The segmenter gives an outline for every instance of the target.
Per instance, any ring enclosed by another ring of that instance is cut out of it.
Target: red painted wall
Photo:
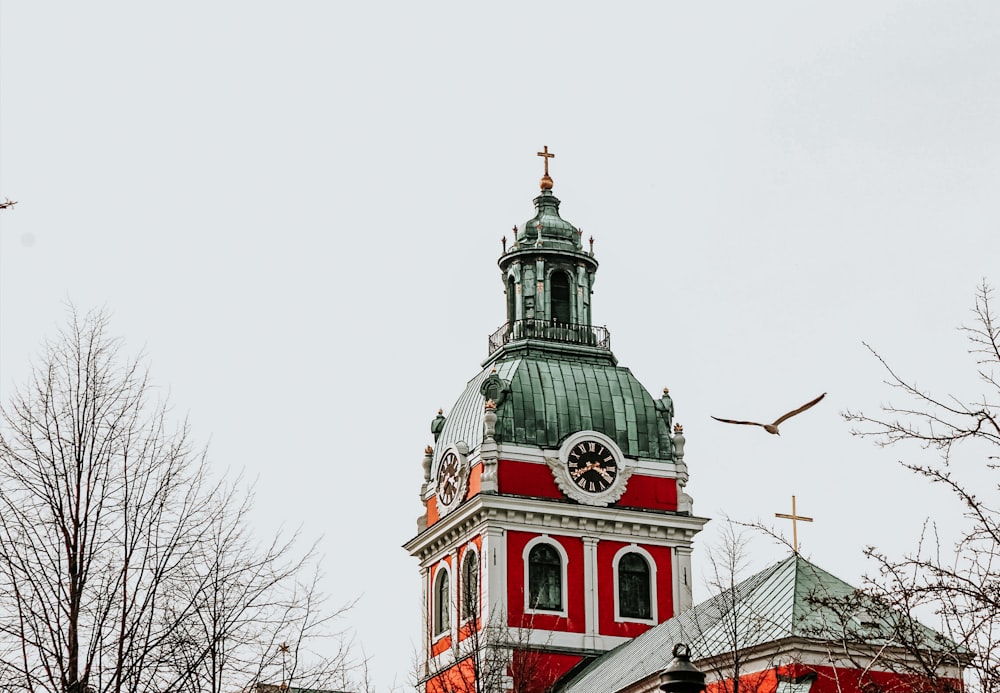
[[[962,682],[956,679],[947,679],[932,681],[922,677],[891,672],[815,666],[793,664],[748,674],[740,677],[739,690],[757,693],[774,693],[777,686],[777,673],[792,677],[799,677],[811,673],[817,675],[809,693],[941,693],[964,690]],[[706,693],[733,693],[733,681],[714,681],[708,685]]]
[[[677,489],[676,480],[657,477],[652,477],[635,474],[628,480],[626,491],[615,505],[619,506],[672,511],[677,511]]]
[[[512,658],[511,673],[514,683],[514,690],[518,693],[543,693],[568,671],[582,660],[580,656],[561,654],[545,653],[534,651],[515,650]]]
[[[568,555],[566,594],[567,604],[567,617],[544,613],[525,613],[525,572],[524,549],[528,542],[540,535],[533,533],[509,531],[507,535],[508,595],[509,624],[514,627],[585,633],[583,544],[580,538],[550,535],[550,539],[558,542]]]
[[[500,494],[506,494],[546,498],[561,499],[565,497],[555,482],[550,468],[543,464],[506,460],[501,460],[498,464],[498,481]],[[623,497],[614,505],[656,510],[677,511],[677,489],[676,480],[635,474],[628,481]]]
[[[551,469],[545,464],[532,463],[507,460],[499,460],[498,465],[498,481],[499,493],[504,494],[559,499],[564,497],[555,483]]]
[[[426,693],[475,693],[476,687],[473,658],[467,658],[427,680],[426,685]]]
[[[629,637],[634,637],[648,630],[652,626],[642,623],[616,622],[614,618],[615,595],[615,573],[613,563],[614,556],[622,548],[633,542],[602,540],[597,545],[598,568],[599,630],[600,634]],[[656,564],[656,619],[658,623],[668,620],[673,614],[672,564],[670,548],[636,543],[653,557]]]
[[[501,494],[557,499],[564,499],[564,495],[555,483],[552,472],[547,465],[502,459],[498,464],[498,487]],[[615,505],[620,506],[656,510],[677,511],[677,486],[675,480],[634,474],[629,480],[624,495]],[[477,464],[472,467],[464,501],[481,493],[482,464]],[[427,505],[428,527],[440,520],[436,499],[432,497]]]

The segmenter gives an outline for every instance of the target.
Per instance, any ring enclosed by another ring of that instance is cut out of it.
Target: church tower
[[[598,267],[591,241],[585,250],[580,230],[562,218],[547,167],[552,154],[543,150],[545,169],[532,218],[519,227],[498,261],[506,302],[505,322],[489,337],[487,357],[453,406],[431,422],[434,444],[425,450],[420,498],[427,511],[418,520],[418,534],[404,545],[420,562],[424,623],[420,670],[421,688],[428,693],[541,693],[562,675],[691,607],[691,541],[707,520],[693,516],[691,498],[682,490],[688,479],[682,427],[673,423],[674,406],[667,389],[655,400],[611,351],[609,330],[592,323],[591,296]]]

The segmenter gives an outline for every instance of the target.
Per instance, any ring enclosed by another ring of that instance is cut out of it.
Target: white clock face
[[[439,462],[436,492],[439,502],[446,506],[450,506],[456,500],[462,485],[462,467],[460,459],[454,451],[448,450]]]

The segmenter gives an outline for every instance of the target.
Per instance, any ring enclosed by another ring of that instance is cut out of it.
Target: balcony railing
[[[489,338],[488,353],[491,354],[509,342],[524,339],[533,339],[591,346],[601,349],[610,350],[610,333],[606,327],[564,323],[535,319],[525,319],[506,323],[499,327]]]

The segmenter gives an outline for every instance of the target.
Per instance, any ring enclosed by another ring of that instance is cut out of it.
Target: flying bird
[[[711,418],[721,422],[733,424],[753,425],[762,427],[770,434],[780,435],[778,425],[790,418],[810,408],[819,402],[825,397],[826,393],[824,393],[798,408],[784,414],[778,418],[772,423],[766,424],[750,421],[744,421],[725,419],[713,416]]]

